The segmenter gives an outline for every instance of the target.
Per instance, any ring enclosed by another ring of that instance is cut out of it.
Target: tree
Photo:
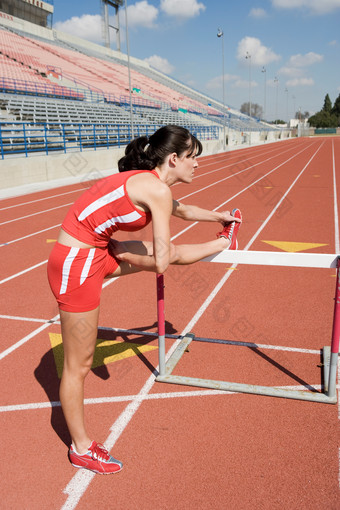
[[[263,114],[263,110],[262,106],[256,103],[251,103],[251,116],[254,117],[258,118],[262,118]],[[242,104],[240,109],[241,113],[243,113],[247,115],[249,115],[249,102],[246,102]]]
[[[333,128],[339,126],[339,117],[338,112],[339,112],[338,108],[340,108],[340,94],[332,109],[332,104],[330,99],[329,94],[326,94],[323,107],[321,110],[308,119],[309,123],[312,127],[321,128]]]
[[[304,120],[309,118],[310,117],[310,113],[307,111],[306,111],[302,113],[301,111],[297,111],[295,115],[295,119]]]
[[[336,116],[327,111],[321,110],[311,117],[309,119],[309,123],[312,127],[321,128],[330,128],[337,127],[338,123],[338,120]]]
[[[331,113],[332,108],[332,104],[328,93],[327,93],[324,100],[324,104],[322,110],[322,111],[326,112]]]
[[[337,126],[339,126],[340,128],[340,93],[334,103],[331,113],[336,117],[338,122]]]

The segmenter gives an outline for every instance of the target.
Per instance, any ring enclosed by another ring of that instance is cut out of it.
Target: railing
[[[65,123],[39,123],[17,122],[0,122],[0,142],[1,158],[3,159],[7,156],[18,154],[24,154],[27,158],[28,154],[39,153],[49,154],[53,152],[83,151],[85,149],[106,149],[123,146],[129,143],[132,138],[130,124],[93,124],[81,123],[77,124]],[[216,126],[191,126],[185,127],[201,141],[219,139],[220,128]],[[160,123],[150,125],[134,125],[134,136],[149,136],[162,126]]]
[[[106,103],[126,106],[130,104],[130,100],[129,96],[123,95],[117,95],[102,91],[97,90],[93,90],[89,88],[78,87],[75,81],[75,87],[68,87],[56,84],[48,83],[40,83],[28,80],[21,80],[9,78],[0,78],[0,92],[4,93],[48,97],[52,97],[58,99],[80,100],[85,102],[100,103]],[[155,101],[136,96],[132,94],[132,102],[133,106],[142,106],[158,109],[169,109],[171,104],[160,101]]]
[[[59,85],[47,84],[27,80],[20,80],[9,78],[0,78],[0,92],[6,93],[50,97],[61,99],[84,100],[84,94],[80,91]]]

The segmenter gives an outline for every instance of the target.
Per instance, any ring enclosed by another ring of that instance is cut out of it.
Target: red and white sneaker
[[[229,240],[231,245],[226,249],[233,250],[237,250],[238,248],[237,234],[241,224],[240,222],[231,221],[225,224],[223,230],[217,234],[217,237],[223,237]],[[242,220],[242,215],[239,209],[233,209],[231,213],[234,217]]]
[[[94,441],[92,441],[91,445],[86,453],[82,455],[78,454],[72,444],[69,450],[69,459],[73,466],[77,468],[84,468],[99,474],[112,474],[121,471],[123,464],[119,461],[111,456],[102,444],[99,444]]]

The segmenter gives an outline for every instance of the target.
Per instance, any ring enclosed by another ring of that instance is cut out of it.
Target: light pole
[[[264,72],[264,103],[263,118],[265,121],[266,111],[266,69],[263,65],[262,72],[263,74]]]
[[[249,117],[251,117],[251,56],[248,51],[247,53],[246,51],[246,55],[245,57],[248,61],[249,59]]]
[[[135,138],[134,137],[134,130],[133,117],[132,98],[131,79],[130,58],[129,46],[128,27],[127,5],[127,0],[125,0],[125,9],[126,31],[126,42],[127,46],[128,68],[128,75],[129,89],[130,111],[131,136],[131,139]]]
[[[223,91],[222,89],[223,109],[223,150],[227,149],[226,148],[226,136],[225,115],[225,82],[224,61],[224,35],[223,30],[219,29],[218,27],[217,36],[219,38],[221,38],[222,42],[222,85]]]
[[[288,126],[289,116],[288,101],[288,89],[286,86],[285,91],[286,95],[287,93],[286,100],[286,112],[287,124],[287,128]]]
[[[275,121],[279,120],[278,119],[278,78],[276,77],[274,78],[274,82],[276,85],[276,98],[275,115]]]

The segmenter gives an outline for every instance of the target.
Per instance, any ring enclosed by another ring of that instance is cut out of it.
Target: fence
[[[2,160],[8,155],[23,154],[27,157],[31,153],[41,153],[48,154],[52,152],[60,151],[65,153],[69,151],[89,149],[120,147],[129,143],[132,137],[130,124],[91,124],[81,123],[77,124],[59,123],[53,123],[0,122],[0,147]],[[220,128],[216,126],[199,126],[187,125],[186,128],[201,141],[219,139]],[[136,124],[134,128],[134,137],[143,136],[149,136],[162,126],[161,124]]]

